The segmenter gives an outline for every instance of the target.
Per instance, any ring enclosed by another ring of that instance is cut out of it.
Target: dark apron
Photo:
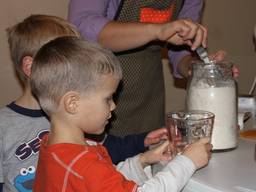
[[[165,108],[165,94],[163,74],[162,63],[162,57],[161,53],[162,47],[160,42],[152,42],[144,46],[131,50],[116,54],[119,59],[120,60],[123,72],[123,78],[118,88],[116,95],[116,99],[117,107],[114,112],[114,117],[110,124],[109,133],[119,136],[124,136],[130,134],[135,134],[143,132],[151,131],[157,128],[164,126]],[[140,10],[145,7],[160,10],[166,10],[172,6],[173,6],[172,17],[167,20],[176,19],[182,3],[182,0],[125,0],[121,2],[115,18],[116,21],[125,22],[140,22]]]

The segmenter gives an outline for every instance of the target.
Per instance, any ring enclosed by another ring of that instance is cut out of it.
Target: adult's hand
[[[193,20],[187,19],[180,19],[169,23],[161,24],[159,30],[157,34],[157,38],[162,41],[166,41],[172,44],[177,45],[181,45],[185,44],[190,46],[191,50],[195,50],[197,47],[201,46],[206,47],[207,43],[207,29],[198,23],[191,21]]]

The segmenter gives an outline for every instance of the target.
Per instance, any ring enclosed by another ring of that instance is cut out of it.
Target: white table
[[[196,172],[185,187],[182,192],[256,192],[256,160],[255,147],[256,141],[247,139],[240,139],[239,142],[238,148],[232,151],[226,152],[216,153],[212,153],[212,157],[207,167],[204,168]]]

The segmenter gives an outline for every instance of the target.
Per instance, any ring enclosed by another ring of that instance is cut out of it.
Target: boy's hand
[[[189,145],[189,146],[185,148],[184,152],[182,154],[186,156],[192,160],[197,168],[197,169],[202,167],[208,164],[210,157],[212,146],[209,142],[210,142],[210,138],[203,138],[198,141],[194,143]]]
[[[172,44],[177,45],[181,45],[186,44],[190,46],[191,50],[195,50],[197,47],[201,46],[206,47],[207,41],[207,32],[206,28],[199,24],[189,19],[180,19],[172,22],[166,23],[161,25],[159,30],[157,34],[157,38],[162,41],[166,41]]]
[[[167,129],[165,128],[159,128],[159,129],[152,131],[148,133],[144,140],[144,145],[145,147],[149,147],[150,145],[159,143],[162,139],[163,140],[167,139]]]
[[[169,148],[170,150],[170,145],[172,145],[168,142],[170,141],[166,141],[160,145],[145,152],[140,155],[140,160],[142,167],[144,167],[151,164],[157,163],[161,161],[167,161],[171,160],[171,156],[172,158]]]

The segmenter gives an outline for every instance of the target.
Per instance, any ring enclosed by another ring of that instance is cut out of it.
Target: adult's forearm
[[[157,39],[157,31],[160,29],[158,24],[134,23],[124,23],[112,21],[110,21],[102,30],[99,35],[98,39],[99,43],[113,51],[118,52],[128,50],[139,47],[146,44],[151,41]]]

